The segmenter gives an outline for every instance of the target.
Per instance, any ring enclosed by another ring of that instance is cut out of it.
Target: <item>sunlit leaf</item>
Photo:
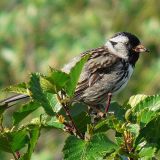
[[[9,132],[5,132],[0,134],[0,150],[7,152],[11,152],[10,153],[17,151],[22,148],[27,144],[28,140],[27,130],[25,129],[23,130],[21,130]]]
[[[156,117],[160,110],[160,96],[158,95],[154,95],[156,96],[149,96],[139,103],[134,107],[133,112],[132,114],[136,116],[137,120],[137,123],[141,124],[142,128],[143,127],[153,119]]]
[[[155,96],[150,96],[146,98],[135,106],[134,112],[136,112],[143,111],[141,110],[147,108],[152,111],[156,111],[160,110],[160,95],[153,95]]]
[[[53,128],[64,129],[64,124],[60,123],[58,119],[56,118],[58,117],[47,117],[47,119],[43,120],[43,127],[48,128]]]
[[[45,79],[47,79],[50,83],[54,85],[54,88],[55,86],[58,92],[59,87],[61,89],[67,82],[69,79],[69,75],[64,72],[51,68],[51,70],[49,76],[45,77]]]
[[[149,158],[147,159],[152,158],[155,156],[156,148],[151,146],[144,146],[140,151],[138,155],[139,155],[140,158],[144,158],[146,159]]]
[[[20,94],[24,94],[29,95],[29,91],[26,83],[21,83],[19,84],[10,86],[4,89],[3,91],[10,92],[12,92]]]
[[[56,97],[56,95],[49,93],[45,92],[46,97],[49,103],[53,110],[55,109],[55,105],[59,102],[58,101]]]
[[[52,109],[53,106],[51,106],[50,101],[48,99],[48,93],[44,93],[44,92],[41,87],[40,82],[40,75],[36,73],[33,73],[31,76],[30,82],[29,82],[31,94],[32,98],[42,105],[42,106],[46,112],[47,114],[51,115],[55,114],[54,113]]]
[[[54,93],[52,94],[56,93],[55,88],[54,84],[53,86],[47,79],[46,80],[44,76],[41,76],[40,79],[40,84],[42,88],[45,92]]]
[[[140,130],[140,126],[137,124],[130,124],[132,123],[129,124],[126,126],[127,130],[131,132],[132,134],[133,135],[135,136],[133,137],[137,137],[139,134]]]
[[[128,103],[126,103],[132,107],[132,108],[135,107],[135,106],[149,96],[143,94],[139,94],[137,95],[131,96],[129,99]]]
[[[32,130],[31,128],[29,132],[30,136],[29,140],[28,149],[26,153],[27,154],[23,154],[25,155],[20,159],[24,160],[28,160],[31,159],[31,156],[34,151],[36,144],[40,135],[40,128],[37,126],[33,127]]]
[[[19,123],[21,121],[27,116],[34,111],[40,107],[40,104],[35,102],[31,102],[29,103],[24,105],[17,111],[13,113],[13,117],[14,123],[15,125]]]
[[[96,134],[89,140],[91,141],[85,141],[77,138],[73,136],[68,137],[65,143],[65,145],[63,149],[64,157],[65,160],[81,159],[82,160],[95,160],[100,159],[108,153],[112,153],[113,152],[117,149],[117,145],[112,142],[107,138],[105,134]]]
[[[137,124],[138,122],[141,126],[142,127],[146,126],[150,121],[156,117],[157,117],[158,114],[156,112],[152,111],[147,108],[145,109],[144,109],[140,112],[137,113]]]
[[[72,97],[76,88],[76,86],[78,82],[78,80],[80,76],[80,74],[82,70],[84,65],[88,59],[90,55],[87,55],[82,58],[81,59],[81,60],[77,62],[75,66],[71,69],[69,75],[70,79],[67,81],[66,86],[66,91],[68,95]]]

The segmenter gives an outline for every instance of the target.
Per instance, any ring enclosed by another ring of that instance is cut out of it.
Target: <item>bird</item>
[[[140,53],[146,52],[150,51],[142,44],[137,36],[131,33],[127,32],[118,32],[110,38],[100,47],[92,49],[86,50],[88,51],[83,52],[74,58],[67,64],[62,68],[63,72],[69,73],[72,68],[80,59],[88,54],[90,55],[87,61],[84,66],[80,75],[72,101],[82,102],[88,105],[88,106],[95,107],[105,103],[106,102],[105,112],[108,112],[112,96],[118,93],[123,89],[124,89],[130,79],[135,67],[136,63],[140,57]],[[1,102],[9,104],[18,100],[28,98],[28,95],[16,95],[3,100]]]

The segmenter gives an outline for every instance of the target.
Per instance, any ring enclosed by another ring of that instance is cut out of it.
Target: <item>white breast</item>
[[[128,76],[125,78],[120,82],[119,83],[121,84],[118,85],[117,86],[121,85],[119,86],[122,86],[117,90],[114,92],[113,91],[113,95],[117,94],[118,93],[125,88],[133,72],[133,69],[132,65],[129,65],[128,69],[127,73],[128,71]]]

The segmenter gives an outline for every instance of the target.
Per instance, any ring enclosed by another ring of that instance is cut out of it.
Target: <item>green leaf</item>
[[[109,108],[109,112],[113,112],[113,113],[117,119],[125,121],[124,120],[125,111],[123,107],[116,102],[112,102]]]
[[[28,138],[27,131],[26,129],[18,131],[12,133],[11,135],[11,139],[9,140],[11,145],[11,147],[13,151],[17,151],[24,147],[27,142],[28,142]]]
[[[91,123],[91,121],[90,116],[85,112],[83,112],[78,115],[74,117],[73,118],[75,123],[77,127],[81,133],[85,133],[87,130],[87,124]]]
[[[8,136],[2,133],[0,135],[0,150],[3,151],[11,153],[13,152],[11,146],[10,147]]]
[[[129,123],[131,124],[127,124],[126,128],[135,136],[133,137],[137,137],[139,134],[140,130],[140,126],[137,124],[133,124]]]
[[[60,123],[56,117],[50,117],[46,116],[48,117],[44,116],[46,117],[42,117],[42,124],[43,126],[41,127],[49,128],[53,128],[64,129],[65,125],[64,127],[64,124]]]
[[[21,130],[13,132],[9,132],[1,133],[0,136],[0,150],[11,153],[14,152],[15,152],[21,149],[27,144],[28,140],[27,132],[25,128],[24,130]]]
[[[95,125],[94,130],[95,133],[105,132],[114,126],[110,126],[109,124],[109,122],[110,124],[109,119],[105,119],[100,121]]]
[[[142,129],[141,130],[141,131],[137,139],[136,140],[137,144],[142,140],[144,141],[145,139],[148,143],[155,144],[159,147],[157,148],[160,148],[160,116],[159,116],[155,118],[151,121]]]
[[[119,157],[117,152],[112,152],[114,153],[108,154],[107,157],[106,155],[104,159],[102,159],[103,160],[105,159],[106,160],[121,160],[120,157]],[[127,160],[129,159],[124,159]]]
[[[4,89],[3,91],[10,92],[12,92],[20,94],[24,94],[29,95],[29,91],[26,83],[21,83],[19,84],[10,86]]]
[[[84,65],[87,61],[90,55],[89,54],[81,58],[81,60],[77,62],[75,66],[70,70],[69,77],[70,77],[69,81],[67,81],[66,85],[66,89],[65,89],[67,94],[71,97],[73,96],[75,91],[76,87],[77,84],[82,70]]]
[[[47,114],[52,115],[54,115],[54,113],[52,109],[53,106],[50,103],[49,97],[47,92],[46,94],[42,89],[40,83],[40,74],[36,73],[33,73],[31,76],[29,84],[30,86],[30,88],[29,88],[32,94],[31,96],[32,96],[34,100],[35,100],[42,105],[42,106]]]
[[[146,146],[142,148],[138,154],[140,158],[153,158],[155,156],[156,148],[151,146]]]
[[[73,136],[68,137],[65,143],[65,145],[63,149],[64,157],[65,160],[81,159],[82,160],[92,160],[103,159],[103,158],[107,153],[111,153],[115,151],[117,149],[117,145],[112,142],[107,138],[105,134],[96,134],[89,140],[91,141],[85,141],[77,138]]]
[[[8,104],[4,103],[6,104],[2,104],[2,106],[0,103],[0,117],[1,117],[5,110],[8,109]]]
[[[70,108],[70,113],[72,117],[73,118],[75,123],[76,123],[76,125],[80,131],[81,133],[82,131],[84,133],[87,129],[87,124],[91,123],[90,117],[87,112],[87,106],[81,103],[74,103]],[[65,113],[61,113],[67,118],[69,118],[65,116]]]
[[[20,110],[13,113],[13,117],[14,125],[16,125],[31,113],[40,107],[39,103],[35,102],[31,102],[29,103],[24,105],[19,109]]]
[[[142,111],[142,109],[148,108],[150,110],[156,112],[154,111],[159,111],[160,109],[160,95],[153,95],[155,96],[150,96],[146,98],[135,106],[134,112],[138,112]]]
[[[115,138],[116,144],[121,147],[122,147],[122,146],[124,143],[124,137],[120,136],[121,135],[117,136],[117,134]]]
[[[135,151],[140,151],[147,143],[147,141],[145,140],[141,141],[139,144],[139,141],[137,145],[136,143]]]
[[[99,132],[104,132],[108,130],[109,129],[113,129],[120,133],[122,133],[124,131],[123,127],[123,123],[122,121],[117,119],[114,115],[107,115],[107,117],[99,122],[95,125],[94,129],[96,133]]]
[[[55,69],[51,68],[51,72],[50,72],[49,76],[45,77],[46,79],[56,87],[56,89],[60,88],[60,89],[65,86],[65,85],[69,79],[69,75],[66,73]]]
[[[139,95],[135,95],[130,97],[128,102],[127,103],[128,106],[129,104],[132,109],[134,107],[149,96],[142,94],[137,94]]]
[[[86,105],[85,105],[81,103],[74,103],[71,107],[70,105],[69,111],[76,124],[76,125],[81,132],[85,132],[86,130],[87,124],[91,122],[90,117],[87,112],[87,108]],[[55,110],[60,112],[57,114],[62,115],[63,115],[63,118],[64,116],[67,121],[68,117],[67,115],[66,117],[66,114],[63,108],[60,110],[59,110],[61,107],[59,103],[56,104],[58,105],[54,106],[58,108],[55,108],[57,109]],[[59,106],[59,109],[58,107]]]
[[[42,76],[40,78],[40,84],[42,88],[45,92],[47,92],[55,94],[56,93],[55,88],[54,84],[53,86],[47,79],[44,78],[46,77]]]
[[[88,110],[86,105],[82,103],[76,103],[72,104],[72,106],[70,108],[70,112],[73,117],[75,117],[83,112],[87,112]]]
[[[56,111],[56,113],[60,112],[61,108],[62,110],[62,105],[58,102],[57,102],[53,109],[55,113]]]
[[[152,111],[147,108],[145,109],[144,109],[140,112],[137,113],[137,124],[138,122],[141,126],[142,129],[144,126],[145,126],[153,119],[158,115],[157,113]]]
[[[135,106],[133,112],[133,116],[134,114],[137,118],[137,123],[141,124],[142,129],[145,125],[146,125],[153,119],[156,117],[160,110],[160,96],[158,95],[154,95],[156,96],[150,96],[146,98]]]
[[[29,134],[30,132],[30,138],[28,146],[28,150],[27,151],[25,155],[24,153],[24,156],[20,159],[23,160],[30,160],[31,158],[32,153],[34,152],[34,148],[35,148],[37,142],[40,135],[40,128],[38,126],[34,126],[31,130],[30,128]]]
[[[49,93],[45,92],[45,94],[50,106],[51,106],[55,113],[57,110],[57,108],[55,108],[58,102],[56,95],[54,94]]]

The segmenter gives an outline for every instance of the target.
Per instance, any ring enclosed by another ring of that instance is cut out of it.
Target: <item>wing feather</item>
[[[87,54],[91,54],[91,56],[90,57],[85,65],[80,77],[78,84],[76,88],[75,95],[75,99],[81,99],[81,97],[83,94],[83,93],[87,88],[92,86],[103,77],[103,74],[105,74],[109,73],[111,69],[115,64],[119,58],[115,55],[108,52],[108,49],[104,46],[102,46],[102,47],[90,50],[81,54],[81,56],[83,56]]]

